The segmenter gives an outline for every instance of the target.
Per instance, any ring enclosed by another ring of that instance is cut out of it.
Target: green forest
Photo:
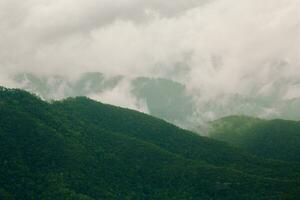
[[[44,101],[38,97],[23,90],[0,88],[0,199],[9,200],[34,200],[38,199],[45,200],[101,200],[114,199],[119,200],[134,199],[226,200],[295,200],[300,197],[300,122],[279,120],[264,120],[241,116],[228,117],[211,122],[210,134],[212,138],[202,136],[180,128],[160,119],[135,111],[100,103],[84,97],[69,98],[61,101]]]

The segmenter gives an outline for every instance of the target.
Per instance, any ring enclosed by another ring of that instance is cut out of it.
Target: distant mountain
[[[131,86],[130,90],[125,92],[133,93],[131,94],[139,100],[144,101],[147,105],[150,114],[162,118],[171,122],[185,124],[186,122],[186,117],[191,115],[195,107],[195,103],[193,101],[191,96],[187,92],[184,85],[180,84],[180,83],[165,79],[158,79],[141,77],[131,80]],[[112,77],[106,77],[100,73],[87,73],[82,75],[78,78],[70,81],[68,78],[59,76],[41,77],[30,74],[19,74],[13,78],[18,84],[20,88],[27,90],[36,94],[47,100],[56,99],[60,99],[68,97],[87,96],[103,93],[101,92],[109,91],[118,86],[125,77],[120,76]]]
[[[256,155],[264,157],[289,161],[295,161],[300,162],[300,121],[274,120],[263,120],[256,118],[241,116],[230,116],[232,117],[227,117],[217,120],[212,123],[212,128],[210,135],[212,138],[227,142],[233,145],[244,149]]]
[[[60,99],[68,97],[80,96],[84,96],[95,93],[98,93],[114,88],[122,78],[118,76],[107,79],[103,74],[99,73],[88,73],[82,74],[78,79],[71,80],[65,77],[59,76],[38,76],[31,74],[25,73],[23,74],[17,74],[14,78],[15,82],[22,88],[39,95],[44,99],[48,100],[55,99]]]
[[[99,103],[84,97],[74,98],[48,103],[24,91],[0,88],[0,199],[148,199],[243,199],[295,199],[299,194],[299,183],[300,169],[298,164],[285,162],[265,160],[254,156],[220,142],[186,131],[164,121],[135,111]]]
[[[150,114],[176,124],[182,127],[199,132],[203,130],[197,126],[205,122],[231,115],[246,115],[269,119],[278,118],[290,120],[300,120],[300,99],[291,97],[289,98],[283,98],[284,91],[286,90],[286,85],[292,84],[296,87],[300,84],[296,82],[289,83],[287,80],[283,80],[283,86],[277,82],[270,86],[263,86],[252,92],[251,96],[239,94],[224,94],[213,99],[209,99],[205,101],[200,101],[201,97],[195,95],[190,91],[188,91],[185,85],[171,80],[158,78],[139,77],[128,80],[130,86],[125,88],[127,90],[122,92],[128,93],[139,102],[144,102]],[[122,76],[108,77],[100,73],[86,73],[75,79],[70,79],[66,77],[56,76],[38,76],[31,74],[19,74],[14,77],[15,81],[20,88],[36,93],[44,99],[48,100],[53,99],[60,99],[68,97],[85,96],[96,97],[100,96],[97,100],[101,100],[101,94],[111,91],[121,86],[126,78]],[[267,94],[262,94],[261,90],[267,90]],[[270,87],[268,90],[265,88]]]
[[[133,87],[133,94],[135,94],[137,98],[141,99],[145,99],[149,110],[152,115],[175,122],[184,122],[188,116],[192,114],[195,109],[195,102],[193,102],[192,96],[187,93],[185,86],[177,82],[165,79],[152,79],[143,77],[135,79],[132,83]]]

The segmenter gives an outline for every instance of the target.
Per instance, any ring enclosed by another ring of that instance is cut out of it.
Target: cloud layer
[[[20,2],[16,0],[1,0],[0,5],[0,84],[9,84],[7,76],[21,72],[32,72],[38,74],[54,74],[76,76],[82,72],[95,71],[111,75],[163,77],[177,80],[185,84],[191,92],[200,103],[227,93],[237,93],[251,95],[270,96],[275,95],[285,98],[299,98],[300,64],[300,2],[296,0],[245,0],[237,2],[236,0],[176,0],[168,3],[156,0],[118,0],[114,1],[102,0],[29,0]],[[111,94],[105,94],[108,99]]]

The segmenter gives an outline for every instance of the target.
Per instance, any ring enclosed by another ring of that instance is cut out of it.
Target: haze
[[[100,72],[108,76],[114,76],[121,75],[130,80],[135,77],[159,77],[177,81],[185,85],[189,94],[201,105],[203,101],[211,101],[228,94],[235,94],[264,97],[277,97],[284,100],[300,98],[300,2],[296,0],[245,0],[241,1],[231,0],[208,0],[204,1],[190,0],[177,0],[170,2],[151,0],[140,1],[136,0],[118,0],[114,1],[102,0],[29,0],[25,1],[9,0],[1,0],[0,8],[0,84],[5,86],[16,87],[16,83],[10,78],[19,73],[31,73],[41,76],[60,75],[74,79],[84,72]],[[118,87],[101,95],[91,95],[97,99],[138,109],[133,104],[127,81],[122,81]],[[122,99],[129,102],[123,104]]]

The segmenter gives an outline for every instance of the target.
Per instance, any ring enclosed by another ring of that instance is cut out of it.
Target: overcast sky
[[[38,74],[56,74],[74,76],[87,71],[98,71],[109,75],[146,76],[171,78],[185,83],[192,92],[196,93],[200,91],[207,96],[216,96],[222,93],[234,93],[238,92],[249,94],[256,89],[267,94],[274,82],[287,82],[286,90],[283,95],[294,97],[300,97],[300,88],[294,85],[300,80],[300,0],[175,0],[171,1],[151,0],[30,0],[23,1],[17,0],[0,0],[0,84],[9,84],[7,76],[21,72],[32,72]]]

